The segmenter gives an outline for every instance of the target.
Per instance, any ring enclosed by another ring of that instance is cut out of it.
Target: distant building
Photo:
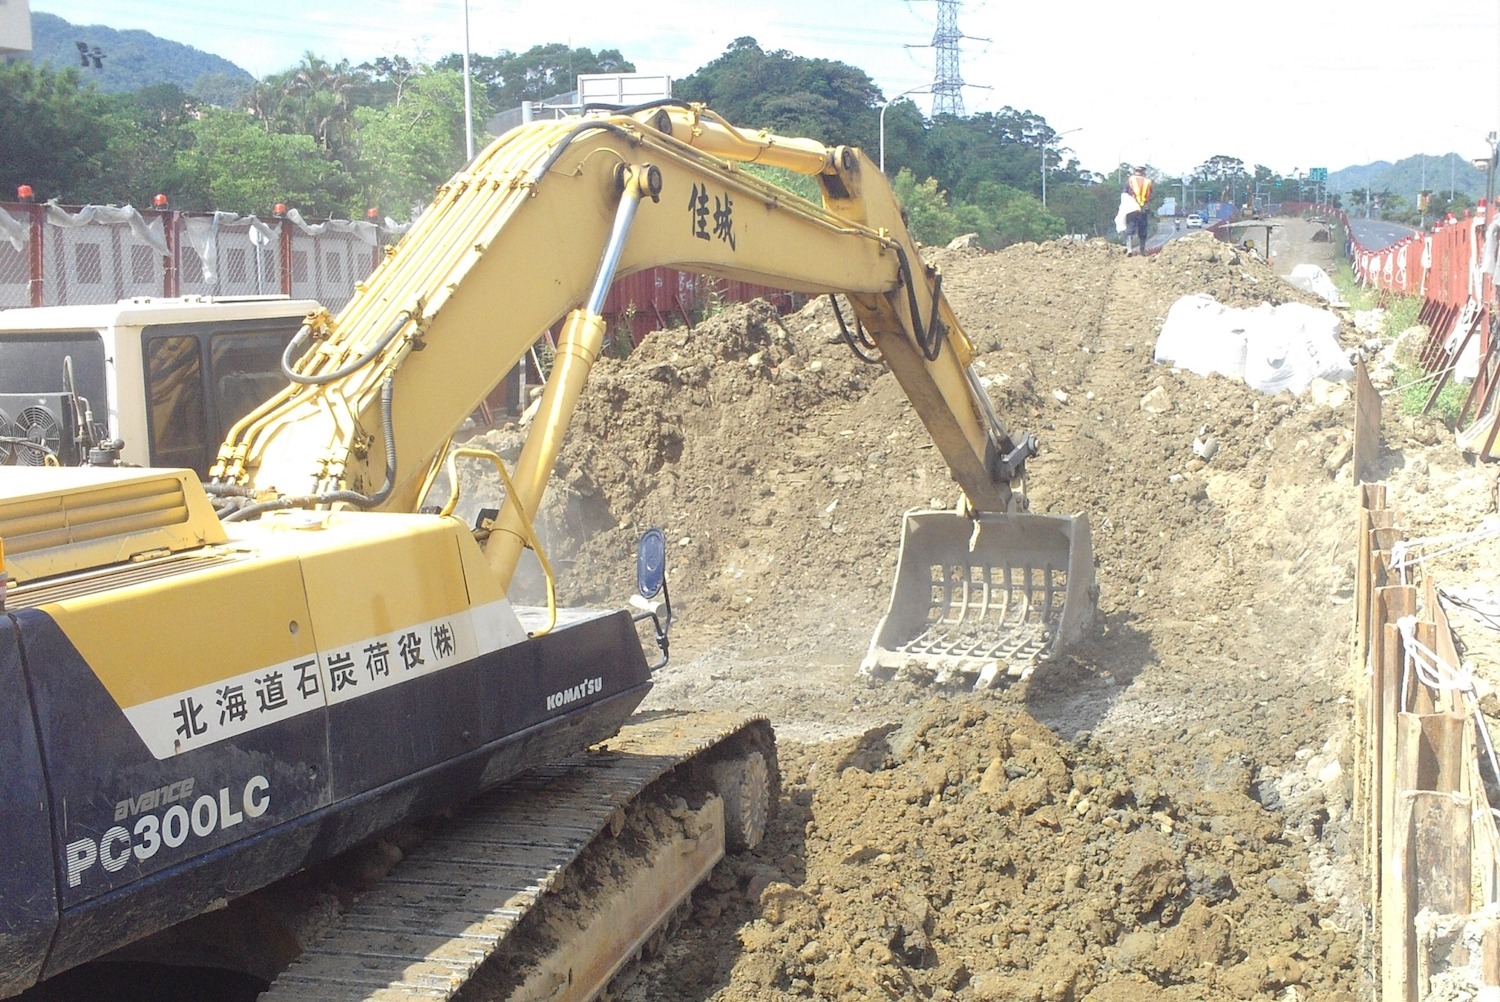
[[[32,51],[31,17],[29,7],[29,0],[0,0],[0,59]]]

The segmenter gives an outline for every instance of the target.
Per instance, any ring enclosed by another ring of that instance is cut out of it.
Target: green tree
[[[193,139],[190,125],[201,113],[201,103],[174,84],[162,82],[133,92],[111,96],[111,117],[113,124],[107,149],[107,166],[95,195],[97,201],[149,206],[155,193],[166,194],[172,204],[176,204],[179,194],[193,185],[181,173],[178,154],[192,145]]]
[[[947,193],[939,188],[937,180],[931,177],[919,183],[910,170],[903,167],[892,181],[892,187],[904,211],[908,228],[917,241],[927,244],[945,244],[960,233],[960,220],[949,207]]]
[[[359,65],[357,69],[368,83],[360,97],[360,105],[381,108],[394,103],[399,104],[403,98],[409,83],[431,71],[427,66],[414,63],[402,56],[383,56]]]
[[[1003,135],[985,126],[990,121],[981,122],[944,115],[930,122],[927,135],[928,160],[932,173],[946,188],[960,197],[968,197],[982,181],[1014,179],[1019,171],[1019,150],[1005,151]]]
[[[1435,191],[1432,195],[1429,210],[1429,218],[1443,218],[1450,213],[1460,217],[1475,208],[1476,204],[1475,200],[1468,192],[1456,191],[1450,200],[1447,191]]]
[[[104,172],[107,151],[114,128],[107,100],[90,85],[84,86],[76,69],[69,68],[60,72],[19,61],[0,61],[0,148],[0,193],[11,198],[19,185],[30,184],[38,200],[54,199],[71,203],[94,201],[99,176]]]
[[[176,160],[186,187],[177,207],[196,210],[214,209],[244,213],[266,213],[277,201],[296,206],[312,216],[339,216],[346,210],[352,185],[343,168],[312,136],[268,133],[251,117],[240,111],[209,109],[189,125],[193,145],[178,152]]]
[[[185,91],[206,105],[218,107],[234,107],[241,103],[253,82],[237,74],[221,71],[211,71],[199,75]]]
[[[956,199],[972,200],[980,184],[996,181],[1040,198],[1043,157],[1048,163],[1048,186],[1070,184],[1082,179],[1076,159],[1063,156],[1058,134],[1039,114],[1008,108],[964,118],[941,116],[930,124],[926,139],[929,165],[934,176],[951,191]]]
[[[784,135],[809,137],[830,145],[843,144],[873,149],[878,142],[876,112],[881,101],[879,90],[864,71],[839,61],[801,57],[784,50],[765,52],[751,36],[737,38],[721,56],[675,84],[674,97],[702,102],[738,126],[755,129],[763,128]]]
[[[1203,163],[1195,170],[1193,177],[1201,188],[1207,189],[1206,196],[1211,200],[1227,201],[1236,204],[1242,202],[1253,181],[1242,160],[1224,155],[1216,155]]]
[[[515,108],[525,101],[538,101],[575,90],[577,76],[583,74],[636,72],[634,64],[625,60],[618,49],[604,49],[597,53],[585,47],[571,48],[561,42],[534,46],[520,54],[504,50],[494,56],[470,55],[470,70],[475,81],[482,87],[491,106],[499,110]],[[433,69],[462,71],[462,55],[451,54],[437,61]]]
[[[1111,179],[1107,181],[1088,181],[1053,185],[1049,180],[1047,209],[1064,221],[1064,232],[1094,236],[1113,236],[1115,232],[1113,221],[1119,205],[1119,190]]]
[[[354,96],[363,81],[347,60],[331,63],[307,51],[299,65],[288,72],[283,81],[283,101],[281,107],[282,131],[311,135],[322,148],[343,161],[349,153],[352,140]]]
[[[1026,192],[994,181],[981,182],[976,190],[973,205],[980,210],[983,227],[980,231],[981,243],[988,248],[997,249],[1016,243],[1030,241],[1036,242],[1056,238],[1064,233],[1066,225],[1064,220],[1041,206],[1040,201]]]
[[[466,157],[461,73],[438,71],[414,76],[404,83],[398,98],[383,108],[358,108],[355,113],[358,180],[364,203],[396,216],[405,216],[412,208],[425,206],[432,199],[436,188],[464,165]],[[484,118],[483,97],[478,95],[482,105],[475,110],[479,118]]]

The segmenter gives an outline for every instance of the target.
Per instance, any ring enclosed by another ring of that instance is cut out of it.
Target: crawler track
[[[416,848],[373,890],[360,898],[335,926],[310,945],[261,998],[265,1002],[385,1002],[392,1000],[448,1000],[492,956],[521,920],[627,803],[671,770],[752,728],[769,730],[764,720],[722,713],[660,714],[630,723],[608,744],[529,773],[474,801],[457,821]]]

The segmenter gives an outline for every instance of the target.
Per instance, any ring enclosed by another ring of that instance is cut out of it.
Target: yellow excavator
[[[448,998],[503,944],[537,901],[648,792],[671,783],[680,831],[658,849],[640,887],[616,894],[547,957],[530,958],[516,997],[589,998],[674,910],[725,850],[757,843],[778,795],[774,740],[767,720],[722,713],[636,714],[668,647],[663,533],[647,532],[636,564],[640,594],[626,610],[557,610],[517,606],[508,593],[521,553],[531,549],[552,581],[533,523],[575,406],[603,343],[602,300],[616,276],[660,264],[847,300],[839,319],[851,349],[893,372],[950,468],[963,497],[953,510],[908,513],[892,601],[862,669],[876,679],[911,670],[978,685],[1022,674],[1087,628],[1094,599],[1091,549],[1083,517],[1027,513],[1022,480],[1036,441],[1004,431],[970,365],[973,348],[941,293],[942,274],[922,262],[886,179],[860,150],[739,130],[701,106],[669,101],[522,126],[499,139],[450,181],[339,314],[311,313],[282,358],[288,385],[233,425],[205,484],[192,471],[90,467],[13,470],[0,479],[0,752],[9,766],[0,815],[9,858],[0,872],[0,994],[10,996],[98,959],[136,958],[243,972],[268,985],[271,1000]],[[450,808],[453,821],[414,847],[335,923],[292,921],[288,881],[393,827]],[[496,382],[565,314],[555,362],[515,465],[451,437]],[[491,466],[504,501],[471,526],[457,519],[460,458]],[[809,174],[824,192],[819,207],[745,172],[747,162]]]

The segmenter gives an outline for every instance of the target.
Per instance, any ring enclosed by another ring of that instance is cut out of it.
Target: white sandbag
[[[1225,307],[1205,294],[1182,297],[1170,308],[1155,347],[1154,360],[1202,375],[1216,373],[1243,380],[1252,387],[1268,394],[1288,390],[1300,396],[1316,378],[1342,382],[1353,378],[1353,369],[1337,340],[1339,318],[1329,311],[1296,303],[1241,309]]]
[[[1247,349],[1244,378],[1248,386],[1267,393],[1276,393],[1286,389],[1299,396],[1316,377],[1336,382],[1353,379],[1353,369],[1337,338],[1339,319],[1331,312],[1298,303],[1285,303],[1265,310],[1264,322],[1259,319],[1247,329]]]
[[[1346,306],[1336,286],[1324,270],[1315,264],[1303,263],[1295,266],[1287,277],[1290,284],[1318,296],[1334,306]]]
[[[1202,375],[1217,373],[1236,379],[1244,377],[1246,354],[1244,311],[1225,307],[1206,294],[1196,294],[1179,298],[1169,310],[1156,344],[1154,358],[1157,363],[1170,365]]]
[[[1119,209],[1115,218],[1115,227],[1118,233],[1124,233],[1127,227],[1127,216],[1131,213],[1138,211],[1139,207],[1133,196],[1128,192],[1122,192]]]

